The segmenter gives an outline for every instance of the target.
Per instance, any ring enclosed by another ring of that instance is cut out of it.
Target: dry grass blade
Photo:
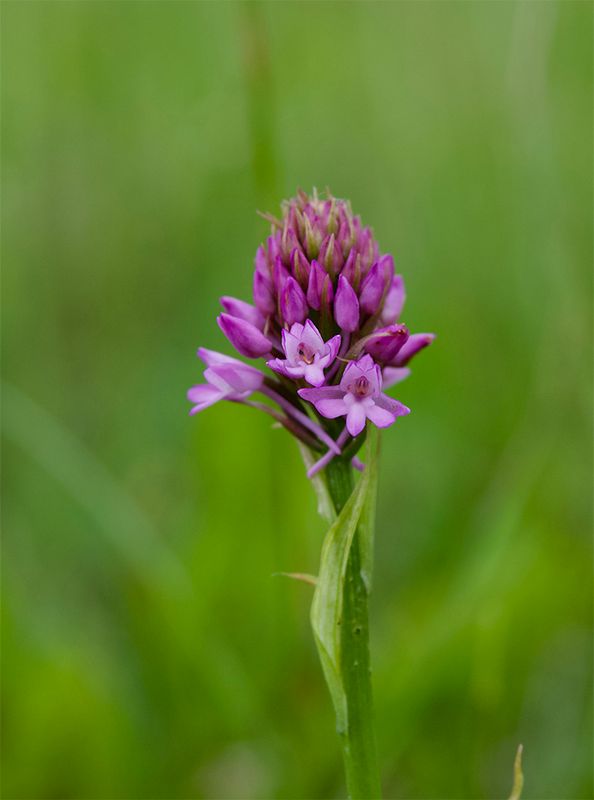
[[[523,788],[524,778],[522,768],[522,763],[523,745],[519,744],[514,761],[514,778],[512,791],[508,800],[520,800]]]

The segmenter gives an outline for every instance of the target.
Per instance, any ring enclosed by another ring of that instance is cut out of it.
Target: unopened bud
[[[408,328],[404,325],[393,325],[377,330],[365,340],[365,351],[371,355],[375,361],[381,364],[391,364],[406,343],[409,338],[409,333]]]
[[[308,312],[307,300],[300,286],[291,275],[286,280],[280,296],[280,311],[284,322],[289,325],[296,323],[301,323],[306,319]]]
[[[338,280],[338,284],[336,294],[334,301],[334,317],[336,322],[342,330],[349,332],[355,331],[359,325],[359,302],[356,294],[346,277],[341,274]]]
[[[321,313],[323,317],[330,318],[331,316],[331,308],[334,296],[334,292],[332,282],[328,274],[325,273],[322,285],[320,303],[321,301]]]
[[[280,249],[280,254],[284,264],[289,264],[292,251],[299,246],[298,240],[293,228],[289,226],[288,219],[282,233]]]
[[[379,309],[380,303],[384,293],[385,285],[383,270],[380,269],[379,263],[376,262],[369,271],[362,284],[360,294],[360,305],[365,314],[371,315],[375,314]]]
[[[321,306],[321,294],[324,281],[328,276],[315,259],[311,263],[307,291],[307,300],[310,306],[316,310],[320,310]]]
[[[336,243],[334,234],[331,234],[324,239],[321,245],[319,253],[318,260],[332,278],[338,273],[343,264],[343,258],[341,250]]]
[[[403,279],[401,275],[394,275],[392,282],[385,299],[382,311],[381,318],[382,323],[387,324],[395,323],[399,319],[405,300],[405,289]]]
[[[309,262],[300,249],[300,248],[295,247],[291,254],[291,262],[293,275],[303,289],[306,290],[308,283],[310,268]]]
[[[226,312],[232,316],[237,317],[251,323],[261,330],[264,324],[264,319],[262,314],[258,308],[250,304],[239,299],[227,296],[220,297],[221,304]]]
[[[275,261],[273,272],[273,280],[277,296],[280,296],[286,281],[289,277],[289,273],[282,261],[280,256],[278,256]]]
[[[256,306],[265,317],[273,313],[276,307],[273,282],[267,271],[265,274],[256,269],[253,280],[253,294],[254,302]]]
[[[231,343],[240,354],[252,358],[256,358],[271,352],[271,343],[258,328],[246,321],[223,312],[217,319],[219,326]]]
[[[307,255],[310,260],[316,258],[317,258],[322,240],[322,236],[319,230],[314,227],[307,213],[306,212],[303,216],[305,228],[306,250]]]
[[[358,290],[361,278],[361,256],[355,249],[351,249],[345,264],[342,270],[341,274],[345,276],[352,287],[356,290]]]

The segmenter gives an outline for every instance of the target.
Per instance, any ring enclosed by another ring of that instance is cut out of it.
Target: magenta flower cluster
[[[264,359],[272,375],[236,359],[200,347],[198,354],[206,365],[203,384],[193,386],[188,392],[193,414],[223,399],[256,407],[272,416],[311,449],[324,454],[308,472],[311,477],[337,455],[348,455],[358,467],[362,467],[354,455],[362,442],[367,422],[384,429],[411,410],[382,391],[407,377],[411,359],[435,339],[432,333],[411,334],[400,318],[405,298],[403,276],[396,274],[392,255],[381,255],[372,233],[351,210],[349,202],[331,197],[324,199],[299,191],[296,197],[282,204],[282,219],[267,217],[272,224],[272,233],[256,253],[253,286],[253,304],[229,296],[221,297],[223,311],[217,319],[220,328],[239,354],[250,359]],[[269,402],[254,401],[251,396],[257,392]],[[341,430],[333,420],[346,418]]]

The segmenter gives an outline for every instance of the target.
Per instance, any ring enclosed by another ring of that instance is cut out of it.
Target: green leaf
[[[322,548],[320,569],[311,611],[311,621],[325,677],[333,700],[339,734],[347,730],[347,704],[342,673],[341,656],[341,631],[344,585],[348,559],[354,536],[358,526],[360,534],[362,565],[370,580],[371,564],[372,529],[377,481],[377,432],[369,437],[367,448],[367,466],[357,485],[326,535]],[[369,590],[368,580],[364,577],[366,586]]]

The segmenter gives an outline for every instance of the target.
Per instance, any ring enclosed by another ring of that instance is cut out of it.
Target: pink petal
[[[325,379],[323,370],[319,363],[305,366],[303,374],[306,381],[313,386],[318,387],[324,383]]]
[[[297,351],[300,340],[297,336],[300,336],[303,327],[297,323],[291,327],[291,332],[284,330],[282,332],[282,346],[288,361],[291,362],[295,362],[297,358]],[[299,327],[299,334],[294,333],[297,329]]]
[[[366,354],[356,362],[356,366],[358,367],[360,371],[365,373],[374,369],[375,364],[372,358],[369,354]]]
[[[421,333],[411,335],[404,346],[399,351],[394,361],[394,365],[400,367],[404,366],[420,351],[431,344],[435,338],[435,334],[429,333]]]
[[[304,331],[304,325],[297,322],[292,324],[289,331],[297,340],[301,341]]]
[[[398,401],[384,394],[380,394],[379,397],[375,398],[375,404],[381,408],[386,410],[395,416],[404,416],[410,414],[410,409]]]
[[[223,364],[215,367],[209,368],[205,371],[205,376],[211,383],[211,378],[215,375],[223,380],[237,392],[256,391],[261,387],[264,379],[264,374],[246,365],[227,365]],[[208,377],[207,373],[212,373]]]
[[[322,351],[324,347],[324,341],[316,326],[309,319],[305,322],[301,336],[301,341],[309,347],[313,351],[317,353]]]
[[[379,366],[375,363],[373,370],[370,371],[368,375],[371,387],[371,396],[375,397],[381,392],[382,384],[382,379],[381,370]]]
[[[204,372],[204,376],[208,383],[215,387],[223,395],[227,395],[233,392],[234,386],[223,376],[219,372],[223,365],[219,365],[214,367],[208,367]]]
[[[336,386],[327,387],[299,389],[298,393],[302,398],[314,404],[319,413],[329,418],[333,418],[347,414],[347,409],[344,402],[344,393]]]
[[[388,427],[396,421],[396,416],[389,411],[375,404],[367,409],[367,416],[371,421],[374,424],[379,428],[383,428]]]
[[[290,365],[288,359],[285,363],[285,374],[290,377],[295,378],[299,378],[303,377],[305,368],[302,362],[295,366]]]
[[[347,415],[346,424],[349,433],[354,437],[358,436],[365,427],[366,417],[366,410],[362,403],[356,402],[349,407]]]
[[[315,404],[318,401],[324,399],[334,399],[343,398],[344,392],[337,386],[326,386],[328,387],[312,388],[305,388],[298,390],[299,396],[306,400]]]
[[[336,356],[339,351],[342,341],[341,335],[334,335],[326,344],[327,348],[329,348],[329,359],[327,365],[331,364],[335,360]]]
[[[343,398],[338,399],[322,399],[314,402],[314,404],[319,413],[323,415],[324,417],[333,419],[347,414],[348,410]]]
[[[286,361],[276,358],[266,362],[268,367],[272,370],[276,372],[284,375],[288,375],[286,368]]]
[[[188,400],[196,405],[189,413],[194,414],[222,399],[225,395],[217,388],[207,384],[202,384],[191,387],[188,391],[187,396]]]
[[[206,348],[200,347],[197,352],[197,354],[207,366],[211,367],[220,364],[244,364],[240,360],[215,351],[210,350]]]
[[[410,375],[411,371],[409,368],[385,367],[383,371],[383,388],[386,389],[405,379]]]
[[[365,377],[371,384],[374,389],[378,378],[374,372],[376,366],[370,355],[366,354],[356,362],[351,362],[347,365],[340,383],[341,388],[346,392],[350,389],[347,388],[360,377]],[[377,393],[381,387],[379,385],[375,393]]]
[[[341,389],[345,392],[348,392],[348,388],[350,384],[358,378],[361,374],[356,362],[349,362],[344,371],[340,384]]]

